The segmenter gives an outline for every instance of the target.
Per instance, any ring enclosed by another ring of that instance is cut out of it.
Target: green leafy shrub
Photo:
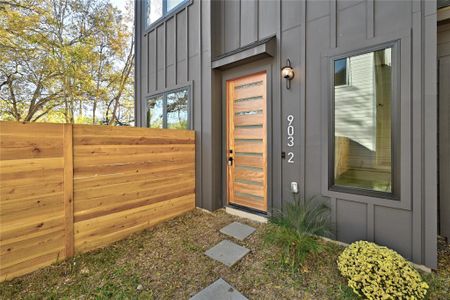
[[[308,200],[303,200],[298,198],[291,202],[286,203],[283,210],[274,211],[269,220],[271,224],[266,234],[265,240],[270,243],[275,244],[282,249],[282,263],[294,269],[298,269],[306,257],[311,253],[316,253],[320,251],[320,245],[317,240],[317,235],[331,235],[329,219],[330,208],[319,197],[315,197]]]
[[[347,247],[341,254],[338,259],[338,268],[342,275],[348,279],[348,284],[357,295],[364,296],[368,299],[424,299],[429,285],[423,281],[419,273],[412,267],[410,263],[394,250],[365,241],[358,241]]]

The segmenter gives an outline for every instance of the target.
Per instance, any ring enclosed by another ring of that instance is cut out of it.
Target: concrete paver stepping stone
[[[254,232],[256,229],[248,225],[237,222],[233,222],[220,230],[221,233],[225,234],[242,241],[243,240]]]
[[[189,299],[194,300],[246,300],[248,299],[235,289],[229,284],[221,278],[219,279],[195,295]]]
[[[224,240],[219,243],[205,252],[207,256],[224,264],[230,267],[232,266],[245,256],[250,250],[246,248],[236,244],[228,240]]]

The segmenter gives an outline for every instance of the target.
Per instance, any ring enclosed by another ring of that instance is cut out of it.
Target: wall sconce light
[[[290,89],[290,82],[294,77],[294,71],[291,65],[290,59],[288,59],[286,60],[286,64],[281,70],[281,74],[284,79],[286,79],[286,88],[289,89]]]

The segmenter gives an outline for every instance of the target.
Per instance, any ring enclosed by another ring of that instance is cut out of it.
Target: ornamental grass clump
[[[281,260],[283,265],[288,266],[293,270],[297,270],[309,254],[319,252],[321,248],[317,240],[317,235],[327,236],[331,235],[329,219],[330,220],[329,214],[330,210],[323,199],[319,197],[315,197],[305,200],[294,197],[294,201],[286,202],[282,210],[278,210],[274,211],[270,219],[271,225],[266,233],[265,240],[270,243],[279,246],[281,250]]]
[[[410,263],[399,254],[393,250],[365,241],[358,241],[347,247],[341,254],[338,259],[338,266],[339,270],[344,277],[348,279],[348,285],[355,293],[368,299],[424,299],[429,287],[427,283],[423,281],[419,273],[412,267]]]

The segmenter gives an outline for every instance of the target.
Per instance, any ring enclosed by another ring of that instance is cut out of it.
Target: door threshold
[[[225,208],[225,212],[231,215],[237,216],[243,218],[244,218],[261,223],[266,223],[269,221],[268,220],[267,216],[261,213],[253,212],[246,211],[238,208],[226,205]]]

